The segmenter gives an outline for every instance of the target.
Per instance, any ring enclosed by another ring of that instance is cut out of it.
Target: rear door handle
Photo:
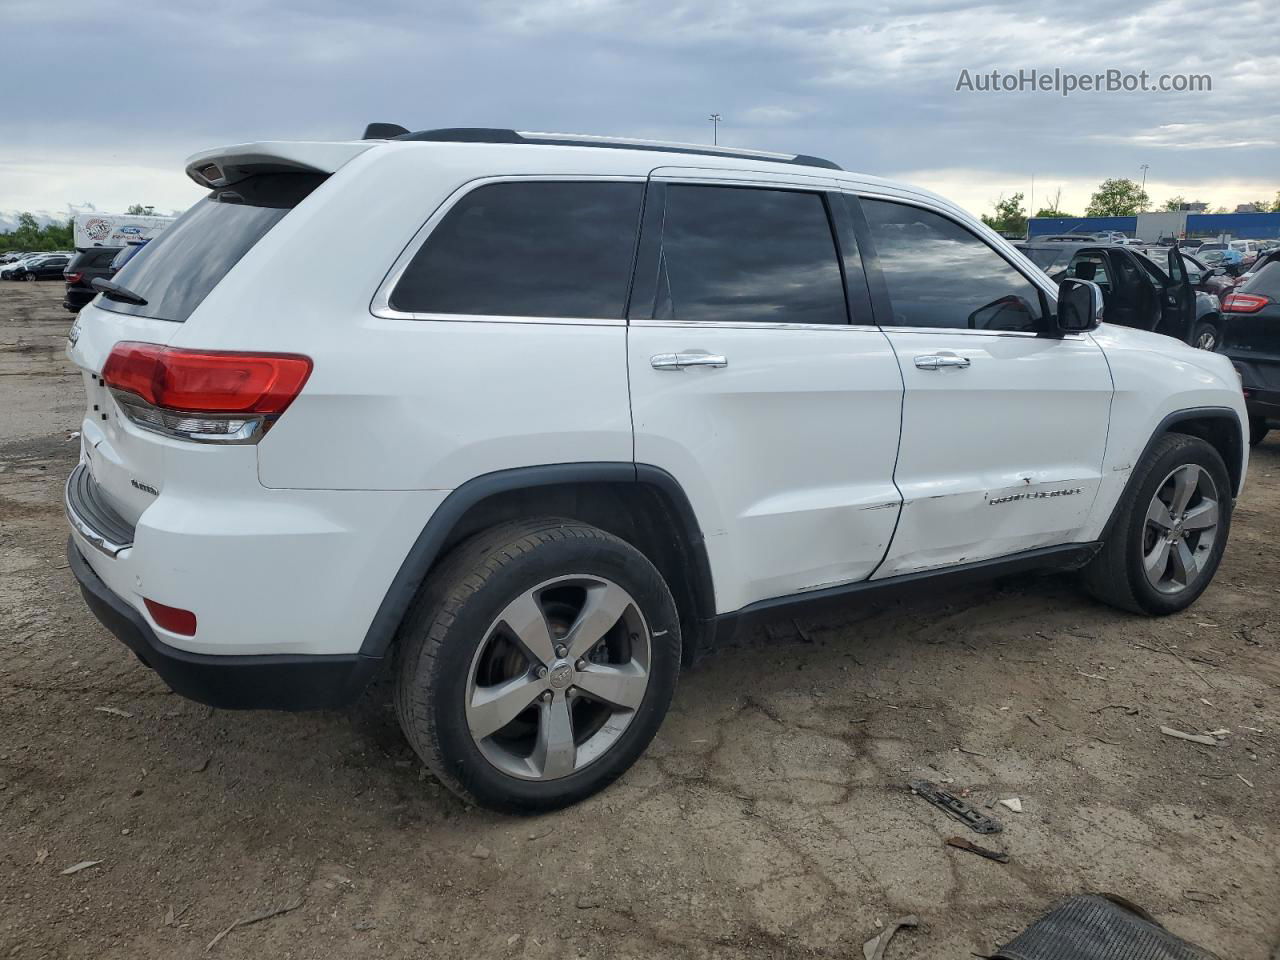
[[[655,370],[676,371],[681,370],[687,367],[700,367],[722,368],[727,366],[727,359],[722,355],[716,355],[702,352],[672,353],[652,355],[651,360],[651,365]]]
[[[914,357],[914,365],[918,368],[924,370],[937,370],[944,367],[967,368],[972,364],[969,358],[955,355],[947,355],[923,355]]]

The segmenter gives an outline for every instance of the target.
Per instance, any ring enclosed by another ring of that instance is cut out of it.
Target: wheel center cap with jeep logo
[[[562,689],[568,685],[572,676],[572,669],[568,663],[562,663],[553,668],[550,673],[549,678],[550,685],[556,689]]]

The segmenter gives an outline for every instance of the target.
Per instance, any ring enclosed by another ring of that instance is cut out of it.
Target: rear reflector
[[[150,343],[120,342],[112,350],[101,375],[108,386],[136,395],[151,405],[163,409],[195,413],[227,413],[273,416],[281,415],[301,391],[312,369],[311,359],[301,355],[198,351],[169,348]]]
[[[1239,293],[1231,293],[1222,299],[1221,306],[1224,311],[1236,313],[1254,313],[1258,312],[1270,303],[1270,298],[1251,294]]]
[[[197,624],[196,616],[193,612],[161,604],[150,599],[144,598],[144,602],[155,623],[169,632],[185,636],[195,636]]]

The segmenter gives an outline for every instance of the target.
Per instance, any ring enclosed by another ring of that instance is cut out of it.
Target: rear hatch
[[[69,336],[68,356],[81,371],[87,399],[82,432],[83,458],[90,473],[92,495],[130,528],[163,490],[171,458],[210,453],[210,446],[154,432],[128,419],[102,376],[112,350],[123,341],[167,346],[186,322],[197,324],[217,323],[215,318],[197,313],[198,305],[247,253],[342,163],[368,148],[368,144],[320,144],[315,167],[299,161],[300,145],[286,144],[273,156],[267,143],[198,155],[199,173],[189,167],[192,178],[214,188],[155,240],[145,246],[109,281],[122,289],[115,295],[101,294],[81,312]],[[226,161],[226,171],[218,167],[220,160]]]

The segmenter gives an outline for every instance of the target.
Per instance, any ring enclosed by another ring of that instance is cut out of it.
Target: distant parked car
[[[117,247],[92,247],[79,252],[67,265],[64,271],[66,286],[63,307],[74,314],[80,311],[98,292],[92,288],[92,280],[97,277],[109,278],[112,262],[121,249]]]
[[[1236,279],[1229,276],[1222,266],[1211,266],[1197,258],[1183,252],[1183,260],[1186,266],[1189,281],[1195,289],[1221,298],[1237,283]]]
[[[1189,278],[1185,255],[1175,248],[1168,251],[1167,268],[1163,269],[1145,255],[1124,246],[1108,245],[1081,248],[1073,256],[1064,277],[1093,281],[1103,290],[1105,322],[1147,330],[1173,337],[1200,349],[1216,351],[1221,339],[1220,302],[1216,296],[1195,290]]]
[[[31,256],[6,266],[0,273],[0,279],[17,280],[61,279],[63,270],[69,259],[67,254],[40,254]]]
[[[1255,445],[1263,440],[1273,424],[1280,420],[1280,262],[1270,262],[1222,300],[1224,324],[1223,351],[1232,361],[1240,375],[1250,422],[1250,444]]]
[[[22,266],[14,272],[12,279],[28,281],[49,280],[63,280],[63,273],[70,259],[67,254],[55,254],[24,261]]]
[[[1257,258],[1259,251],[1259,245],[1256,241],[1250,240],[1233,240],[1228,243],[1229,248],[1238,251],[1242,257],[1242,263],[1246,268],[1252,265]]]
[[[0,266],[0,280],[7,280],[18,279],[17,275],[23,268],[27,261],[41,258],[44,254],[26,254],[10,261]]]

